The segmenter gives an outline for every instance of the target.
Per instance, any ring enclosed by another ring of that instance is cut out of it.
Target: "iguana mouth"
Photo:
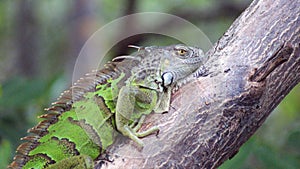
[[[172,90],[179,82],[192,73],[205,61],[203,53],[200,49],[182,45],[172,45],[164,47],[155,46],[149,47],[135,47],[139,49],[135,54],[131,55],[117,57],[107,64],[103,69],[95,70],[87,74],[76,82],[70,89],[63,92],[56,102],[54,102],[50,108],[44,109],[49,113],[39,116],[45,119],[28,131],[33,135],[24,138],[27,142],[21,144],[17,150],[17,154],[13,162],[9,167],[16,168],[28,167],[27,164],[32,168],[36,168],[36,163],[40,166],[48,166],[55,165],[61,168],[64,164],[71,157],[75,163],[83,154],[92,157],[90,161],[94,160],[107,150],[107,148],[114,143],[116,138],[114,134],[116,129],[121,134],[129,138],[142,147],[144,146],[143,142],[140,138],[159,132],[158,126],[153,126],[144,131],[139,131],[146,116],[152,112],[163,113],[169,111]],[[62,154],[66,154],[68,152],[72,152],[66,156],[54,159]],[[53,147],[59,147],[56,152]],[[137,125],[131,125],[134,121]],[[46,156],[40,156],[37,154],[43,154]]]

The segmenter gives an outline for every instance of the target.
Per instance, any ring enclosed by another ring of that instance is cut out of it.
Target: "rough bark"
[[[160,132],[158,136],[150,136],[142,139],[146,146],[142,150],[136,147],[134,143],[128,139],[124,143],[112,147],[109,152],[113,162],[102,163],[101,168],[216,168],[229,158],[235,155],[243,143],[247,141],[262,124],[271,112],[300,80],[300,50],[299,46],[300,40],[300,2],[293,0],[255,0],[241,15],[208,53],[209,61],[206,65],[209,71],[209,75],[205,77],[200,77],[179,89],[173,96],[171,110],[165,114],[155,114],[147,119],[149,123],[160,126]]]

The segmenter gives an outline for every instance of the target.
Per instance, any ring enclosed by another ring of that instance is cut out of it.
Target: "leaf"
[[[300,131],[296,130],[297,131],[291,131],[289,135],[286,143],[286,147],[287,151],[291,154],[295,154],[296,157],[297,155],[299,159],[300,155],[300,146],[299,142],[300,138]]]
[[[9,142],[6,140],[2,140],[2,142],[0,144],[0,168],[6,168],[10,161],[11,157],[11,152],[12,150],[10,142]]]
[[[2,95],[2,86],[0,84],[0,99]]]
[[[285,168],[292,169],[298,169],[300,164],[299,163],[299,162],[295,157],[291,155],[286,153],[286,151],[280,152],[268,145],[261,143],[257,143],[262,146],[255,146],[254,149],[254,157],[256,157],[256,160],[260,162],[257,163],[261,164],[261,168],[272,169],[287,169]]]

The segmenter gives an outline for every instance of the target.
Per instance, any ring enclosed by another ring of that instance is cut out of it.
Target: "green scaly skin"
[[[47,109],[48,113],[41,116],[44,120],[30,130],[31,135],[23,138],[26,142],[20,145],[17,150],[17,154],[9,167],[12,168],[80,168],[94,168],[94,161],[98,159],[116,139],[118,132],[134,141],[139,146],[143,148],[144,144],[140,138],[158,132],[159,128],[156,125],[144,131],[139,131],[146,116],[152,112],[160,113],[169,111],[169,107],[172,88],[181,80],[190,75],[199,67],[203,64],[206,59],[203,53],[200,49],[181,45],[172,45],[164,47],[156,47],[156,46],[141,48],[134,55],[117,57],[106,65],[104,69],[98,70],[88,74],[77,82],[73,86],[70,90],[65,91],[51,107]]]

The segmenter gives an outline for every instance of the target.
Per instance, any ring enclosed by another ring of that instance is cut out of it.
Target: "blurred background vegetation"
[[[38,123],[36,116],[44,113],[43,109],[56,99],[62,91],[70,86],[73,68],[80,49],[86,40],[100,27],[113,20],[125,15],[138,12],[162,12],[176,15],[188,20],[199,27],[209,38],[213,43],[217,41],[246,7],[250,4],[250,0],[189,0],[161,1],[145,0],[141,1],[133,0],[117,0],[113,1],[107,0],[69,0],[65,1],[55,0],[48,1],[28,0],[0,0],[0,7],[0,128],[0,168],[4,168],[12,159],[16,146],[22,142],[18,139],[26,135],[26,130]],[[219,168],[223,169],[232,168],[250,169],[275,168],[281,169],[300,168],[300,103],[300,86],[298,85],[282,102],[274,111],[257,133],[242,147],[237,155]],[[112,49],[112,56],[128,53],[127,45],[132,44],[142,45],[147,44],[157,45],[173,43],[163,38],[159,41],[142,35],[129,38],[121,42]]]

